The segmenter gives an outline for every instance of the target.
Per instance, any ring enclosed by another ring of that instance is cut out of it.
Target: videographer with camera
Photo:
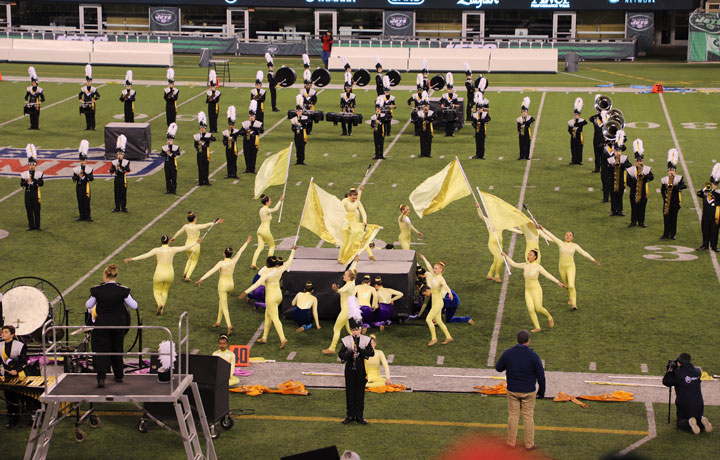
[[[691,431],[698,435],[701,431],[712,432],[712,426],[707,418],[703,416],[704,404],[701,388],[701,370],[691,363],[691,355],[682,352],[677,359],[668,361],[666,373],[663,378],[663,385],[671,388],[675,386],[676,396],[677,418],[677,427]]]

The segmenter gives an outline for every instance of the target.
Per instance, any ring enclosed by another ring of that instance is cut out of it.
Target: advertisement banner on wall
[[[158,7],[152,6],[149,8],[150,22],[150,31],[180,31],[180,8],[176,7]]]
[[[393,36],[412,36],[414,31],[414,15],[413,11],[384,11],[384,35]]]
[[[647,54],[651,51],[653,45],[654,25],[654,13],[632,13],[628,12],[626,15],[626,28],[625,32],[626,38],[636,37],[638,55],[643,56]]]
[[[688,62],[716,62],[720,61],[720,14],[716,13],[692,13],[689,17],[689,27]]]

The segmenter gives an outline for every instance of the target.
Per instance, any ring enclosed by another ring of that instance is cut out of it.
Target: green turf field
[[[692,353],[694,363],[719,374],[717,348],[710,338],[720,326],[714,303],[720,276],[715,254],[689,252],[701,244],[701,232],[692,196],[707,179],[719,154],[714,150],[719,140],[714,110],[718,95],[710,93],[633,94],[608,88],[584,88],[612,81],[617,88],[662,82],[667,86],[720,88],[720,69],[710,66],[650,61],[634,63],[583,63],[577,75],[488,75],[492,122],[488,126],[485,161],[471,160],[475,145],[469,125],[450,139],[437,129],[431,159],[418,159],[419,141],[413,135],[405,102],[412,92],[394,89],[398,103],[391,138],[385,141],[388,159],[379,163],[361,196],[370,222],[384,226],[377,238],[387,242],[397,242],[397,207],[419,183],[458,156],[472,184],[517,206],[521,193],[538,221],[560,238],[567,229],[576,232],[576,242],[601,262],[601,267],[577,256],[578,311],[569,311],[565,291],[544,280],[544,306],[554,314],[556,328],[534,335],[533,346],[551,370],[586,372],[594,362],[598,372],[639,374],[644,363],[652,376],[663,373],[665,362],[683,350]],[[95,223],[75,222],[77,211],[73,185],[69,179],[47,180],[43,189],[42,232],[27,232],[23,198],[17,177],[0,176],[0,229],[10,233],[0,241],[0,283],[19,276],[39,276],[59,287],[71,312],[70,323],[80,323],[90,287],[100,282],[105,258],[120,265],[120,282],[131,287],[141,307],[143,323],[176,328],[179,312],[190,311],[191,347],[212,353],[218,330],[211,327],[217,312],[216,277],[199,287],[181,281],[185,255],[175,257],[176,278],[163,317],[156,317],[151,282],[154,260],[122,264],[123,258],[139,255],[158,245],[161,234],[172,234],[184,224],[187,210],[197,211],[201,223],[224,217],[204,243],[194,280],[220,260],[225,246],[239,247],[257,229],[259,203],[252,200],[253,177],[242,174],[237,184],[224,178],[224,151],[219,134],[210,166],[213,187],[193,188],[198,179],[191,136],[197,131],[196,112],[206,109],[201,86],[182,86],[176,144],[187,153],[179,159],[178,196],[165,195],[163,170],[140,180],[129,177],[128,214],[113,214],[113,182],[97,179],[93,184],[92,210]],[[532,327],[524,302],[524,282],[516,269],[501,297],[502,285],[484,279],[492,259],[487,249],[487,231],[475,213],[474,201],[469,196],[422,220],[412,213],[413,224],[426,235],[415,248],[432,260],[447,260],[445,279],[463,300],[458,315],[472,315],[477,325],[449,324],[455,342],[447,346],[425,347],[430,335],[424,322],[392,326],[380,335],[380,350],[396,356],[393,364],[434,366],[442,354],[445,366],[487,368],[496,319],[500,320],[497,353],[512,345],[517,330]],[[609,205],[601,203],[600,176],[592,173],[592,147],[586,142],[583,166],[568,166],[570,156],[567,126],[576,96],[584,97],[583,117],[593,115],[592,100],[597,92],[609,95],[626,116],[628,143],[639,137],[644,141],[646,162],[656,174],[647,208],[647,228],[629,228],[628,192],[624,194],[627,218],[609,217]],[[84,118],[78,115],[76,97],[84,76],[83,66],[36,65],[47,99],[38,131],[28,131],[28,118],[18,120],[27,82],[0,81],[0,147],[75,148],[84,137],[96,148],[104,143],[101,127],[123,112],[118,100],[125,68],[95,67],[94,77],[118,80],[100,87],[96,132],[84,132]],[[225,458],[276,458],[289,453],[333,443],[358,450],[363,458],[430,458],[447,443],[472,427],[433,428],[378,423],[350,445],[341,445],[346,431],[329,422],[295,422],[290,442],[269,434],[274,430],[290,431],[286,421],[254,420],[241,423],[217,441]],[[340,127],[324,122],[315,126],[306,148],[306,166],[292,166],[281,225],[274,221],[271,229],[277,241],[295,235],[309,179],[339,197],[359,183],[373,155],[372,132],[367,125],[355,127],[352,137],[340,137]],[[505,402],[472,395],[369,395],[367,418],[505,423]],[[592,411],[543,401],[536,417],[536,425],[584,427],[648,431],[643,404],[593,405]],[[230,396],[233,409],[255,407],[257,414],[339,417],[343,393],[317,390],[308,398]],[[537,442],[556,458],[595,458],[603,452],[625,448],[643,436],[540,431]],[[293,351],[297,362],[334,362],[319,352],[330,343],[332,321],[322,321],[322,329],[296,334],[294,321],[283,322],[290,344],[281,351],[273,331],[267,345],[253,345],[252,355],[283,361]],[[659,190],[668,151],[677,141],[684,158],[677,171],[696,187],[684,192],[676,241],[658,240],[662,232],[662,201]],[[258,162],[288,145],[293,137],[285,112],[294,106],[295,89],[279,89],[278,113],[269,112],[269,96]],[[159,150],[166,140],[162,87],[137,85],[136,121],[151,121],[154,149]],[[523,96],[530,95],[537,128],[531,165],[518,160],[515,122]],[[229,301],[235,331],[231,343],[248,344],[262,322],[263,315],[235,297]],[[653,458],[676,458],[669,453],[692,440],[668,427],[657,416],[658,437],[639,449]],[[218,127],[224,129],[226,107],[234,103],[242,120],[249,100],[249,88],[224,88]],[[232,81],[251,83],[263,59],[252,57],[232,58]],[[176,80],[203,83],[207,70],[198,68],[196,58],[176,57]],[[252,244],[241,258],[235,273],[235,294],[251,284]],[[175,438],[163,433],[157,444],[135,458],[150,458],[167,449],[178,457],[182,450]],[[71,426],[59,431],[52,452],[71,450],[78,459],[91,451],[68,440]],[[324,89],[319,95],[318,110],[338,111],[340,89]],[[541,241],[542,265],[557,277],[557,248]],[[357,88],[358,110],[368,120],[376,93]],[[164,80],[165,69],[137,68],[134,80]],[[2,76],[26,76],[26,65],[4,64]],[[106,417],[107,425],[132,428],[136,418]],[[315,247],[320,239],[303,228],[298,245]],[[713,450],[709,440],[687,445],[709,456]],[[77,78],[75,83],[42,83],[43,77]],[[300,58],[281,58],[275,62],[300,68]],[[249,429],[248,446],[230,442]],[[160,337],[147,333],[144,346],[155,346]],[[127,439],[147,440],[131,428]],[[106,424],[90,436],[108,436]],[[515,86],[515,90],[494,91],[493,86]],[[272,187],[268,192],[277,199],[282,187]],[[403,84],[414,83],[414,75],[403,75]],[[556,87],[556,91],[540,91],[537,87]],[[248,449],[249,457],[238,454],[238,449]],[[505,252],[512,238],[505,233]],[[513,258],[519,259],[520,238]],[[343,78],[335,72],[333,84]]]

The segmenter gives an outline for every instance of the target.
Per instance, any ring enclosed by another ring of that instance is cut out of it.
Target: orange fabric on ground
[[[474,386],[475,392],[483,394],[494,395],[507,395],[507,387],[505,382],[502,382],[494,386]]]
[[[277,386],[277,389],[272,389],[263,385],[244,385],[229,389],[230,392],[244,393],[250,396],[256,396],[265,393],[275,393],[287,395],[308,395],[308,392],[301,382],[294,381],[290,380],[282,383]]]
[[[379,387],[366,388],[366,391],[382,394],[385,393],[398,392],[406,390],[405,386],[401,384],[390,384],[392,385],[387,385]]]

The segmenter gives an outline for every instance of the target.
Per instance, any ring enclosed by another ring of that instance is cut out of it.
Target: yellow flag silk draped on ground
[[[344,206],[338,198],[326,192],[313,182],[309,186],[305,204],[304,213],[299,225],[309,230],[325,241],[336,246],[340,246],[342,241],[342,228],[346,223]]]
[[[288,171],[288,161],[290,153],[290,148],[287,148],[267,158],[262,164],[255,178],[254,192],[256,200],[268,187],[275,185],[281,185],[285,183]]]
[[[465,179],[458,159],[456,158],[438,173],[430,177],[421,183],[410,195],[409,199],[417,215],[421,218],[425,216],[439,211],[455,200],[462,198],[471,194],[470,190]]]

